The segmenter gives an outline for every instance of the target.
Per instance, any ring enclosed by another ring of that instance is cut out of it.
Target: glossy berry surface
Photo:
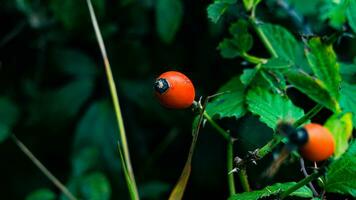
[[[182,109],[187,108],[191,106],[194,100],[195,96],[195,89],[193,84],[189,78],[183,74],[179,72],[175,71],[169,71],[160,75],[156,80],[154,86],[155,94],[159,101],[162,105],[168,108],[178,109]]]
[[[334,153],[335,147],[335,142],[333,137],[329,130],[324,127],[321,125],[313,123],[311,123],[304,126],[304,128],[308,134],[308,139],[307,143],[300,148],[300,151],[303,157],[311,161],[320,161],[328,159]]]

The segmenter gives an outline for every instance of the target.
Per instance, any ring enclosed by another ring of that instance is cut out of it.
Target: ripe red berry
[[[321,125],[313,123],[311,123],[304,126],[304,128],[308,134],[308,139],[307,143],[300,147],[300,151],[302,156],[307,159],[311,161],[320,161],[328,159],[334,152],[335,148],[335,142],[333,137],[329,130]]]
[[[188,77],[181,73],[176,71],[169,71],[162,74],[156,79],[154,87],[155,89],[155,94],[159,101],[162,105],[168,108],[180,109],[187,108],[191,106],[194,100],[195,96],[195,91],[194,86]]]

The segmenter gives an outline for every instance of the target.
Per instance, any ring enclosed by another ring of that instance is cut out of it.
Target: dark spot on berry
[[[160,78],[156,80],[154,86],[155,91],[159,93],[160,94],[162,94],[168,90],[170,86],[169,85],[167,80],[163,78]]]
[[[299,128],[297,129],[292,133],[288,136],[289,140],[292,144],[294,144],[298,146],[301,146],[307,143],[308,139],[308,135],[307,131],[303,128]]]

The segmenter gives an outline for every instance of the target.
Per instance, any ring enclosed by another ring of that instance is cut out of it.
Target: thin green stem
[[[260,27],[257,23],[255,18],[253,15],[249,20],[253,27],[255,31],[267,49],[273,57],[278,57],[278,55],[276,51],[273,47],[271,43],[268,39],[267,37]]]
[[[60,180],[55,177],[36,157],[15,135],[11,134],[11,137],[14,142],[25,155],[30,159],[45,176],[61,191],[62,191],[65,196],[70,200],[77,200],[77,199],[68,189],[64,184],[60,182]]]
[[[260,63],[264,64],[267,63],[267,59],[257,57],[249,54],[245,52],[244,51],[241,55],[241,57],[242,57],[246,60],[251,63],[258,64],[262,64]]]
[[[129,181],[132,183],[128,183],[129,189],[133,191],[129,193],[135,195],[131,195],[131,199],[135,199],[135,200],[139,199],[138,191],[137,188],[134,175],[130,158],[128,145],[126,137],[125,129],[122,116],[120,107],[119,100],[115,83],[112,73],[110,65],[106,51],[103,39],[100,30],[95,14],[93,7],[90,0],[87,0],[87,4],[90,12],[91,19],[96,36],[101,52],[103,59],[108,82],[113,103],[114,107],[120,135],[121,143],[122,151],[123,151],[125,168],[126,168],[129,176]]]
[[[257,154],[256,154],[259,159],[263,158],[265,156],[271,152],[272,152],[273,149],[282,141],[282,137],[278,136],[280,135],[274,134],[273,138],[265,145],[261,148],[258,150]]]
[[[207,120],[218,132],[219,133],[223,136],[226,140],[231,141],[231,139],[230,134],[218,125],[210,116],[205,110],[203,113],[204,116]]]
[[[300,181],[296,183],[296,184],[289,188],[280,195],[280,198],[281,200],[285,198],[295,191],[307,184],[313,180],[323,175],[324,170],[318,170],[318,171],[306,177]]]
[[[243,168],[239,170],[238,175],[239,173],[239,178],[244,191],[247,192],[251,191],[250,184],[249,186],[248,178],[247,174],[246,169],[244,166]]]
[[[318,104],[315,106],[306,114],[295,122],[293,124],[294,127],[298,127],[302,125],[307,121],[314,117],[315,115],[321,111],[324,106],[320,104]]]
[[[233,141],[229,141],[227,145],[227,171],[230,172],[233,170]],[[235,187],[234,174],[235,173],[228,173],[228,184],[229,188],[230,196],[236,193]]]

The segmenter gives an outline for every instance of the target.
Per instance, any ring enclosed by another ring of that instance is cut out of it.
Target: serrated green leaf
[[[322,43],[320,38],[315,37],[308,41],[308,45],[309,49],[305,51],[309,63],[314,73],[317,77],[322,83],[334,99],[337,100],[339,99],[339,90],[341,79],[339,71],[339,65],[337,61],[336,55],[331,45],[327,45]]]
[[[335,160],[331,163],[327,172],[326,177],[325,189],[327,192],[331,192],[351,195],[356,198],[356,175],[355,177],[356,171],[356,143],[354,140],[350,145],[349,149],[339,159]]]
[[[211,4],[207,7],[207,13],[208,17],[213,23],[217,23],[221,17],[226,11],[229,5],[224,3],[219,2],[215,2]]]
[[[46,188],[41,188],[43,189],[39,189],[32,192],[26,197],[26,200],[55,200],[56,198],[56,197],[55,193],[50,190]]]
[[[255,89],[250,89],[247,95],[246,99],[248,107],[248,110],[257,115],[260,116],[260,120],[266,124],[273,129],[275,129],[277,125],[280,121],[285,121],[292,122],[298,119],[304,115],[304,111],[300,108],[296,107],[288,98],[275,94],[270,93],[268,90],[260,88],[253,88]]]
[[[263,64],[262,65],[263,68],[273,70],[280,70],[289,68],[293,66],[293,63],[290,61],[283,58],[276,57],[278,58],[274,58],[268,59],[267,63]]]
[[[329,25],[337,29],[341,29],[344,24],[346,21],[346,11],[348,7],[348,0],[341,0],[337,2],[335,1],[326,1],[324,2],[325,6],[322,9],[321,19],[324,20],[328,20]]]
[[[253,43],[253,39],[252,35],[248,32],[248,23],[244,20],[239,20],[236,22],[231,24],[229,28],[229,30],[230,34],[234,37],[230,38],[226,38],[221,42],[219,44],[217,49],[220,50],[220,53],[222,57],[227,58],[233,58],[239,56],[239,55],[249,51],[252,47]]]
[[[341,84],[341,88],[340,93],[341,94],[340,101],[340,105],[343,110],[343,111],[350,112],[352,113],[352,117],[353,125],[356,129],[356,89],[356,85],[352,85],[344,82]]]
[[[266,40],[273,48],[278,57],[285,59],[300,67],[306,64],[304,55],[303,50],[301,46],[290,32],[282,26],[270,24],[261,24],[263,25],[259,25],[263,34],[266,36]]]
[[[218,48],[220,51],[221,56],[224,58],[234,58],[238,56],[240,54],[232,39],[228,39],[226,38],[221,42],[219,43]]]
[[[291,70],[286,73],[286,74],[288,81],[295,87],[303,93],[305,94],[313,100],[318,103],[333,111],[335,111],[339,110],[339,106],[337,102],[331,97],[329,93],[320,82],[307,74],[302,72],[298,70]]]
[[[213,23],[217,23],[221,17],[227,10],[231,4],[234,4],[238,1],[236,0],[218,0],[220,1],[216,1],[208,6],[207,9],[207,13],[208,17]]]
[[[335,114],[333,115],[329,118],[324,126],[331,132],[335,140],[335,150],[334,152],[335,158],[339,158],[346,150],[348,147],[348,141],[350,138],[352,134],[352,114],[350,113],[343,113],[339,114]]]
[[[168,43],[172,42],[179,28],[182,21],[183,15],[183,6],[181,0],[158,0],[156,3],[156,29],[159,36],[162,40],[163,42]]]
[[[220,88],[217,93],[220,94],[207,104],[206,110],[209,114],[211,116],[215,118],[233,117],[238,118],[244,115],[246,111],[244,105],[244,86],[241,82],[239,77],[235,76],[229,81]]]
[[[353,31],[356,33],[356,0],[349,0],[349,3],[346,11],[346,15],[348,20],[348,22]]]
[[[267,196],[277,195],[284,191],[285,191],[297,183],[293,182],[288,182],[286,183],[277,183],[271,186],[267,186],[267,187],[261,190],[257,190],[250,192],[246,192],[232,195],[228,200],[257,200],[263,197],[269,197]],[[292,196],[304,198],[309,198],[313,197],[312,191],[306,186],[304,186],[289,195]]]
[[[243,73],[240,77],[240,81],[246,86],[250,85],[250,84],[256,75],[258,71],[256,68],[252,68],[254,69],[245,69],[244,68]]]
[[[111,188],[109,180],[107,179],[105,175],[99,172],[97,172],[88,175],[82,178],[80,182],[81,182],[80,188],[83,199],[94,200],[109,200],[111,197]]]
[[[234,36],[242,34],[244,34],[248,33],[248,25],[249,25],[247,21],[245,20],[239,19],[239,20],[235,22],[230,25],[229,30],[230,34]]]

